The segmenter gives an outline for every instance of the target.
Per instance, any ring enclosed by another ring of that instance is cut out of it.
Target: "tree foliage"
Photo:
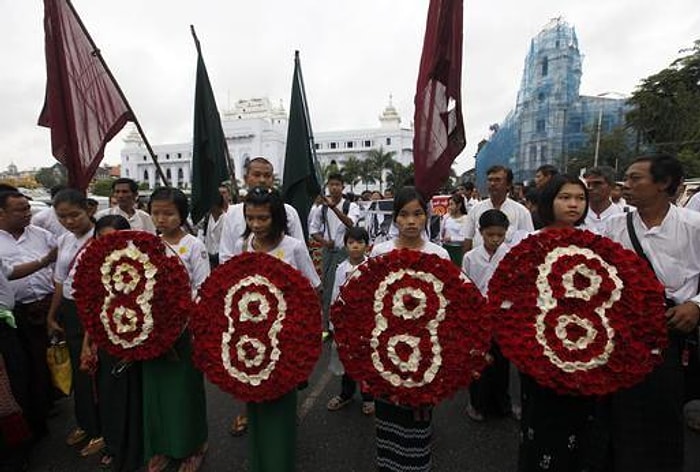
[[[641,141],[657,151],[675,154],[685,163],[688,176],[700,176],[700,111],[700,40],[696,40],[692,48],[680,52],[684,54],[666,68],[644,79],[632,95],[629,102],[635,108],[627,114],[628,123],[638,132]]]

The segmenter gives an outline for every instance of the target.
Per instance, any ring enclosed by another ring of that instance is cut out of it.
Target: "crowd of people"
[[[521,374],[519,402],[509,397],[510,364],[494,341],[489,352],[490,365],[470,387],[466,415],[479,423],[493,416],[511,416],[520,421],[518,471],[682,472],[683,463],[683,403],[689,399],[686,352],[688,333],[696,333],[700,316],[700,212],[700,196],[681,209],[675,202],[684,175],[680,162],[672,156],[640,156],[626,171],[623,184],[617,184],[612,168],[589,168],[582,177],[565,175],[549,165],[538,168],[532,189],[514,185],[511,169],[498,165],[487,170],[487,197],[481,200],[471,182],[457,187],[451,196],[437,233],[429,231],[430,202],[411,185],[390,193],[367,192],[359,198],[367,201],[392,199],[391,228],[385,241],[374,241],[358,222],[367,216],[357,197],[345,195],[342,173],[329,174],[324,194],[304,223],[273,187],[274,167],[265,157],[252,158],[245,171],[246,194],[242,202],[234,202],[227,186],[221,186],[219,200],[200,222],[190,222],[188,196],[176,188],[157,188],[150,196],[147,211],[137,208],[138,186],[132,179],[118,178],[112,185],[113,206],[100,212],[78,189],[62,189],[53,193],[52,206],[32,217],[27,197],[11,186],[0,187],[0,404],[3,408],[0,425],[20,413],[29,431],[15,442],[1,426],[0,461],[11,470],[25,470],[32,446],[48,433],[47,420],[57,397],[46,360],[46,348],[59,338],[68,344],[72,367],[75,429],[66,433],[66,445],[77,446],[80,456],[99,454],[104,469],[161,471],[176,464],[180,472],[198,471],[209,447],[203,374],[192,363],[191,333],[186,329],[176,341],[177,359],[166,356],[141,362],[124,362],[95,345],[79,321],[72,287],[81,250],[91,239],[128,228],[158,234],[187,268],[193,298],[213,268],[245,252],[263,252],[278,258],[300,271],[322,299],[324,339],[332,340],[333,327],[328,313],[344,282],[366,260],[400,248],[432,254],[455,263],[486,298],[490,279],[511,248],[531,234],[557,228],[580,228],[605,236],[638,253],[650,265],[665,288],[670,342],[664,353],[664,362],[638,385],[603,398],[559,394]],[[359,389],[362,414],[375,416],[378,471],[431,471],[432,407],[414,408],[371,395],[361,381],[347,374],[335,351],[328,366],[339,378],[338,393],[327,400],[330,413],[348,406]],[[232,403],[231,434],[249,434],[251,471],[258,472],[295,471],[296,388],[273,401],[249,402],[237,412]],[[309,250],[320,247],[322,263],[315,267]]]

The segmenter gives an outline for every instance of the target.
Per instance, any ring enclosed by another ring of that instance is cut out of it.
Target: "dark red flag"
[[[116,135],[133,116],[129,107],[77,14],[68,0],[44,0],[45,14],[44,20],[47,81],[45,103],[37,124],[51,128],[52,153],[57,160],[65,165],[68,171],[69,185],[82,190],[86,189],[102,159],[106,143]]]
[[[465,146],[465,135],[461,104],[461,85],[463,18],[463,0],[431,0],[429,10],[415,98],[414,134],[413,149],[416,187],[427,197],[432,196],[447,179],[453,161]]]

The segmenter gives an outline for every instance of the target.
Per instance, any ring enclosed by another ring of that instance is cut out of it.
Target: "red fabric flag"
[[[116,83],[101,58],[98,50],[68,0],[44,0],[45,14],[44,20],[47,81],[45,103],[37,124],[51,128],[52,153],[57,160],[65,165],[68,171],[69,185],[82,190],[86,189],[102,159],[106,143],[116,135],[133,116]]]
[[[415,98],[415,102],[413,154],[414,158],[416,187],[427,197],[434,195],[449,175],[451,164],[465,146],[465,135],[461,104],[461,85],[463,18],[463,0],[431,0],[429,10]]]

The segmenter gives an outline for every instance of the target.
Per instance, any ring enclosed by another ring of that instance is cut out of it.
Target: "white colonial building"
[[[222,125],[238,180],[242,179],[243,171],[248,161],[257,156],[263,156],[272,162],[276,173],[281,179],[283,172],[288,117],[282,105],[273,106],[268,98],[255,98],[238,101],[233,109],[223,113]],[[315,132],[315,145],[318,159],[321,164],[327,165],[334,161],[342,168],[342,161],[353,155],[361,160],[367,157],[369,150],[382,148],[386,152],[395,151],[394,159],[407,166],[412,160],[412,148],[413,132],[412,128],[401,127],[401,118],[389,99],[389,103],[379,118],[380,124],[379,128],[337,131]],[[139,182],[147,182],[151,189],[160,184],[152,161],[138,133],[133,129],[124,141],[125,145],[121,152],[121,175]],[[191,178],[192,142],[173,144],[153,145],[153,149],[168,180],[175,186],[189,189]]]

